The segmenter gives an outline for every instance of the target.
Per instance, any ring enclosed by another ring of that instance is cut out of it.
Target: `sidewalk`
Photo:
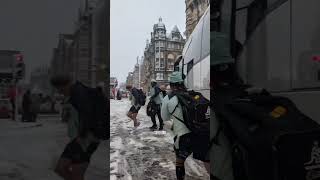
[[[68,141],[66,137],[66,125],[60,122],[59,117],[49,117],[45,118],[43,117],[37,123],[25,123],[2,119],[0,121],[0,132],[1,130],[0,139],[0,179],[3,180],[63,180],[53,172],[56,162],[63,150],[65,145]],[[109,178],[109,171],[107,168],[109,163],[107,161],[109,149],[109,142],[103,142],[92,157],[92,162],[87,172],[87,179],[92,180],[104,180]]]

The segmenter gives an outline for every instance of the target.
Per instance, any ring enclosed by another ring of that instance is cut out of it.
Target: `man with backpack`
[[[51,84],[57,89],[59,93],[64,95],[65,99],[64,100],[65,104],[69,109],[67,118],[68,128],[68,135],[70,139],[70,143],[67,144],[56,166],[55,171],[58,175],[67,180],[83,180],[92,155],[95,152],[99,145],[101,140],[105,140],[109,138],[109,129],[107,120],[108,116],[107,109],[107,104],[102,94],[97,89],[84,86],[83,84],[79,82],[73,83],[69,77],[65,75],[57,75],[51,79]]]
[[[153,124],[150,128],[151,130],[155,130],[157,129],[156,116],[157,114],[159,121],[159,130],[163,130],[163,121],[161,117],[161,106],[163,98],[162,90],[158,87],[156,80],[152,79],[151,82],[151,88],[150,93],[151,97],[150,98],[151,107],[153,110],[155,112],[151,114],[151,119]]]
[[[134,127],[138,127],[140,124],[140,123],[137,119],[137,117],[138,113],[141,108],[141,107],[145,105],[145,98],[146,98],[142,90],[131,86],[132,85],[127,85],[126,88],[130,93],[130,97],[128,98],[132,101],[131,102],[132,105],[127,114],[128,117],[133,120],[134,124]]]
[[[209,171],[210,162],[208,152],[208,147],[209,143],[208,138],[208,130],[206,131],[206,135],[201,138],[196,130],[191,126],[191,122],[188,123],[189,119],[187,117],[185,105],[182,98],[183,94],[187,94],[187,92],[181,72],[173,72],[170,78],[170,86],[172,91],[165,97],[162,104],[161,113],[163,119],[167,121],[168,120],[173,119],[173,132],[175,136],[174,139],[174,148],[176,155],[176,172],[177,180],[184,180],[185,174],[185,170],[184,163],[187,158],[192,152],[194,158],[203,161],[208,171]],[[200,93],[196,98],[200,99]],[[207,119],[208,123],[211,120]]]

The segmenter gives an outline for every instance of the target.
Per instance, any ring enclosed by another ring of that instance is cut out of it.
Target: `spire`
[[[179,29],[178,29],[177,25],[175,25],[172,31],[173,32],[179,32],[180,33]]]
[[[161,24],[162,20],[162,17],[160,16],[159,21]]]

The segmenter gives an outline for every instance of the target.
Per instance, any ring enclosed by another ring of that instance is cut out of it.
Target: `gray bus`
[[[178,57],[176,64],[176,68],[175,66],[176,71],[180,71],[184,74],[185,78],[185,84],[188,89],[191,89],[202,93],[206,98],[210,99],[210,6],[209,6],[199,21],[186,43],[183,50],[182,56]]]
[[[265,88],[274,94],[288,97],[295,102],[299,109],[316,121],[320,122],[320,115],[318,107],[320,99],[320,22],[318,19],[320,15],[318,8],[320,5],[320,0],[310,0],[306,1],[298,0],[217,0],[221,5],[221,13],[222,19],[219,23],[221,28],[225,28],[219,31],[229,33],[231,40],[231,53],[236,62],[239,75],[244,82],[255,86]],[[241,44],[241,50],[237,57],[235,57],[235,48],[236,44]]]

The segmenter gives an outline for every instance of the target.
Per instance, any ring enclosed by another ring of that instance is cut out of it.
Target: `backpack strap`
[[[169,113],[179,121],[186,125],[186,123],[184,121],[173,114],[176,110],[180,103],[178,101],[178,104],[177,104],[172,112]]]

